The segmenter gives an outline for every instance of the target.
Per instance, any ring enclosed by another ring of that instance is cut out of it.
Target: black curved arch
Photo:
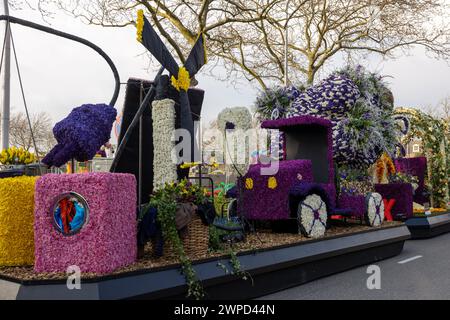
[[[103,57],[106,61],[110,67],[113,73],[115,81],[115,87],[113,95],[109,105],[114,106],[117,101],[120,89],[120,79],[118,71],[116,67],[111,59],[102,49],[91,42],[87,40],[80,37],[57,30],[32,22],[15,17],[6,15],[0,15],[0,21],[7,21],[11,23],[20,24],[20,25],[38,30],[61,37],[83,44],[89,47],[95,51]]]

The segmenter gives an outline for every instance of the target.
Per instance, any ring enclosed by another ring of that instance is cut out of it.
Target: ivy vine
[[[185,277],[186,283],[188,287],[188,293],[187,297],[191,297],[197,300],[203,299],[204,295],[203,286],[197,277],[191,261],[185,252],[183,243],[176,228],[175,217],[176,217],[177,203],[176,199],[173,194],[166,192],[158,192],[157,196],[153,196],[149,205],[156,207],[158,211],[157,219],[161,226],[165,240],[171,244],[178,258],[181,265],[181,269],[182,273]]]
[[[410,132],[401,140],[405,144],[409,143],[414,137],[418,137],[422,139],[425,152],[426,152],[430,170],[428,177],[428,184],[431,190],[433,205],[443,208],[447,207],[449,193],[449,182],[448,178],[450,171],[450,164],[448,161],[450,158],[449,151],[449,133],[448,124],[441,120],[432,117],[418,110],[410,108],[400,108],[395,111],[396,114],[406,116],[410,122]]]

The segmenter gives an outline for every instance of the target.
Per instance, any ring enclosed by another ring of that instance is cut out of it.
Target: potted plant
[[[145,243],[146,234],[154,237],[152,243],[155,255],[160,256],[163,254],[177,257],[181,265],[182,270],[189,288],[188,295],[197,298],[202,297],[202,289],[193,269],[190,256],[201,253],[203,251],[206,253],[208,249],[209,232],[207,224],[207,219],[199,214],[202,208],[209,203],[209,199],[205,190],[199,186],[192,183],[185,179],[180,182],[175,183],[167,183],[152,194],[149,203],[143,208],[139,223],[139,228],[138,241],[141,246]],[[162,241],[164,238],[164,251],[162,248]]]

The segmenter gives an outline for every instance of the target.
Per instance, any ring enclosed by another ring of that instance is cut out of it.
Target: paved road
[[[432,239],[424,240],[411,240],[406,242],[403,252],[398,256],[377,263],[381,270],[381,290],[368,290],[366,283],[369,276],[367,272],[367,266],[324,278],[296,287],[266,296],[260,299],[306,300],[317,299],[349,299],[353,300],[362,299],[368,300],[381,299],[393,300],[398,299],[450,299],[450,234],[445,234]]]

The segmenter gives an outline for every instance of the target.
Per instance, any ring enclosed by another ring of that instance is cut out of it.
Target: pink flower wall
[[[128,174],[91,173],[87,174],[59,175],[50,174],[42,177],[36,183],[34,230],[35,234],[35,272],[66,272],[68,266],[75,265],[79,266],[82,272],[108,273],[120,268],[134,263],[137,255],[136,240],[137,225],[136,220],[136,181],[134,176]],[[67,192],[76,192],[85,198],[89,207],[89,215],[85,224],[78,234],[70,236],[65,236],[56,229],[53,223],[53,208],[55,199],[61,194]]]

